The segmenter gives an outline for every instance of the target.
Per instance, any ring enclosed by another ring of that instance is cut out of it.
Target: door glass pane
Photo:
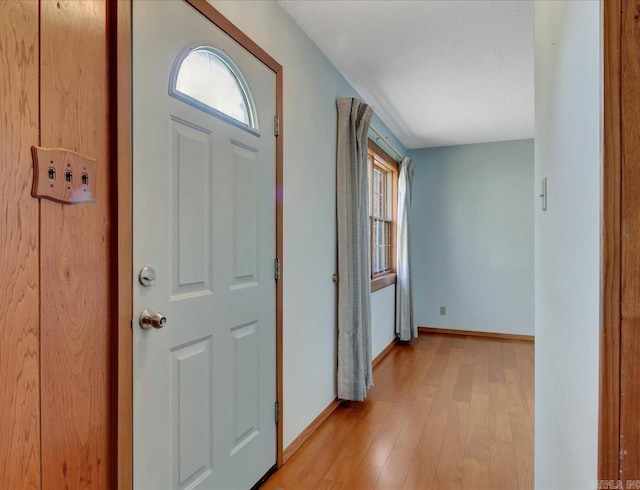
[[[207,48],[198,48],[191,51],[184,59],[180,65],[175,83],[175,90],[248,126],[252,125],[246,91],[241,84],[239,76],[234,73],[230,64],[219,55]]]

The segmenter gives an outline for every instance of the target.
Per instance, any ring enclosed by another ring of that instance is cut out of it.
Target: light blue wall
[[[415,309],[418,325],[422,326],[530,335],[534,334],[534,175],[534,140],[513,141],[434,148],[409,152],[411,157],[417,162],[413,188],[413,201],[410,217]],[[446,306],[446,316],[440,316],[440,306]]]
[[[284,291],[283,351],[284,375],[284,445],[285,449],[335,398],[337,352],[336,335],[336,289],[331,277],[336,270],[336,102],[337,97],[358,97],[357,93],[292,19],[275,1],[228,1],[213,0],[209,2],[282,65],[284,77],[284,110],[283,123],[284,145],[284,245],[283,269]],[[393,318],[394,305],[393,294],[377,292],[372,295],[372,308],[376,313],[372,332],[374,349],[386,346],[393,337],[393,324],[389,325],[384,319]],[[405,150],[376,116],[372,123],[400,150]]]
[[[542,178],[547,177],[548,206],[545,212],[536,206],[535,219],[536,302],[535,307],[535,487],[540,490],[566,490],[595,488],[598,474],[599,379],[601,330],[602,182],[603,154],[602,131],[603,30],[602,5],[599,1],[535,1],[535,184],[538,191]]]

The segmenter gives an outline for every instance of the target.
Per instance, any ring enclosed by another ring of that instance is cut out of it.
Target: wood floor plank
[[[432,488],[433,482],[435,478],[438,461],[448,417],[448,412],[445,410],[438,410],[438,405],[434,403],[430,412],[420,437],[420,441],[416,450],[403,488],[406,490],[413,490],[421,488]]]
[[[339,483],[326,478],[322,480],[321,480],[317,486],[315,488],[318,490],[340,490],[341,486],[343,486]]]
[[[469,417],[466,442],[462,484],[462,488],[471,488],[480,490],[491,488],[490,473],[490,424],[489,411],[490,401],[488,393],[472,392],[472,396],[470,404]]]
[[[375,487],[382,471],[382,467],[366,464],[358,466],[353,473],[351,478],[347,483],[342,485],[341,490],[369,490]]]
[[[490,435],[492,441],[499,441],[512,442],[512,437],[509,410],[507,404],[507,398],[506,385],[503,383],[490,383],[489,387],[490,405]]]
[[[262,488],[269,490],[315,490],[320,489],[361,490],[402,488],[406,490],[453,489],[492,490],[496,489],[533,490],[533,395],[533,342],[461,336],[454,339],[444,334],[426,334],[406,345],[396,346],[376,368],[374,374],[375,386],[364,403],[343,403]]]
[[[513,346],[516,356],[518,370],[524,374],[522,380],[524,389],[530,389],[532,394],[534,390],[534,365],[535,361],[533,357],[533,347],[531,342],[514,342]]]
[[[433,386],[426,386],[423,382],[432,366],[436,354],[440,344],[440,338],[434,338],[432,342],[416,342],[415,355],[416,353],[416,364],[412,371],[412,374],[407,379],[403,386],[402,391],[406,393],[429,395],[433,395]]]
[[[494,490],[491,485],[490,470],[490,460],[481,461],[471,458],[465,458],[464,463],[462,486],[463,489],[484,490]]]
[[[490,487],[494,489],[518,489],[518,481],[516,471],[514,450],[512,442],[499,441],[491,441],[490,446]]]
[[[535,420],[534,411],[534,396],[535,392],[534,379],[534,350],[531,342],[514,342],[514,348],[518,364],[518,369],[520,376],[521,387],[527,400],[527,403],[531,420]]]
[[[411,378],[419,365],[419,354],[415,349],[407,347],[406,345],[401,344],[397,346],[403,353],[405,358],[403,363],[398,363],[396,370],[393,376],[393,382],[390,383],[380,397],[380,400],[395,402],[399,397],[408,395],[403,391],[407,380]]]
[[[411,410],[412,405],[405,402],[395,404],[389,412],[381,429],[376,436],[363,456],[363,461],[367,464],[384,467],[399,435],[400,430]]]
[[[313,438],[311,438],[296,451],[289,460],[293,464],[290,466],[301,468],[312,459],[328,438],[332,437],[342,426],[344,418],[340,413],[336,411],[334,416],[327,419],[313,434]]]
[[[479,353],[478,349],[478,345],[475,338],[467,335],[464,347],[464,364],[469,364],[474,365],[476,362],[476,357]]]
[[[325,442],[322,446],[316,453],[312,460],[308,462],[305,466],[301,468],[296,477],[296,482],[301,486],[308,486],[314,489],[324,477],[327,470],[333,462],[337,453],[338,453],[344,443],[346,438],[350,436],[351,432],[357,423],[357,419],[344,416],[344,422],[336,432],[329,438]]]
[[[450,335],[446,338],[450,339],[451,345],[452,348],[464,350],[466,342],[467,336],[455,335]]]
[[[351,480],[354,467],[359,466],[371,444],[378,434],[393,405],[390,403],[382,401],[377,401],[374,406],[365,419],[359,420],[352,433],[346,440],[335,460],[331,465],[326,473],[326,477],[333,481],[345,483]]]
[[[489,412],[490,402],[490,398],[488,394],[474,392],[470,401],[469,419],[465,447],[465,458],[469,458],[478,461],[489,461],[490,421]]]
[[[513,342],[504,341],[501,342],[502,360],[504,369],[517,369],[518,368],[516,357],[513,346]]]
[[[531,489],[534,485],[534,470],[533,466],[534,456],[534,442],[530,435],[534,430],[534,425],[526,407],[513,407],[510,412],[511,423],[513,438],[513,446],[516,475],[519,489]]]
[[[433,402],[433,396],[418,395],[406,420],[402,428],[396,441],[396,445],[409,449],[415,450],[419,443],[421,433],[426,423],[429,411]]]
[[[374,384],[372,388],[368,391],[367,396],[367,400],[374,402],[378,400],[383,392],[385,391],[389,384],[393,382],[393,377],[390,371],[386,370],[375,370],[374,375]],[[393,354],[393,350],[387,357]]]
[[[450,411],[446,426],[436,473],[435,486],[439,489],[461,489],[462,483],[469,412],[469,403],[464,403],[453,401],[450,406]]]
[[[423,381],[424,385],[438,387],[440,382],[451,351],[451,344],[442,340],[435,355],[428,372]]]
[[[290,458],[285,466],[288,471],[279,471],[272,477],[264,488],[274,488],[278,486],[282,488],[292,488],[299,485],[299,473],[316,459],[318,454],[322,449],[327,440],[334,437],[336,433],[344,429],[344,424],[346,419],[339,407],[313,434]]]
[[[453,393],[453,400],[460,402],[470,403],[474,373],[474,365],[463,363],[459,369]]]
[[[375,489],[402,489],[410,467],[412,462],[414,451],[410,449],[401,446],[395,445],[392,450],[376,484]]]
[[[517,409],[522,409],[528,411],[528,407],[527,398],[523,389],[520,374],[518,370],[510,369],[505,369],[505,384],[507,396],[507,401],[510,411]]]
[[[451,401],[452,399],[456,381],[457,381],[458,373],[464,357],[464,353],[462,349],[451,349],[450,353],[441,376],[438,388],[440,389],[447,400]]]
[[[475,357],[474,372],[472,391],[482,393],[489,394],[489,354],[487,344],[492,340],[483,339],[479,339],[473,339],[477,350]]]
[[[502,355],[503,355],[500,341],[493,341],[488,344],[489,364],[489,381],[495,383],[504,383],[504,369],[502,359]]]

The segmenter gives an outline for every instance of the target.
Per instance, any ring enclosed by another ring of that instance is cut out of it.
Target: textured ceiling
[[[533,1],[483,0],[450,1],[432,0],[413,1],[403,0],[370,1],[366,0],[278,0],[280,4],[311,38],[402,142],[408,149],[529,138],[534,136],[534,89],[533,66],[534,42]]]

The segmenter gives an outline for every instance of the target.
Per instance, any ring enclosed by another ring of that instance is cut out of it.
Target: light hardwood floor
[[[303,490],[310,489],[484,489],[533,490],[534,430],[534,342],[433,334],[422,334],[408,345],[396,345],[374,371],[374,385],[365,403],[342,403],[280,470],[263,485],[263,489]]]

